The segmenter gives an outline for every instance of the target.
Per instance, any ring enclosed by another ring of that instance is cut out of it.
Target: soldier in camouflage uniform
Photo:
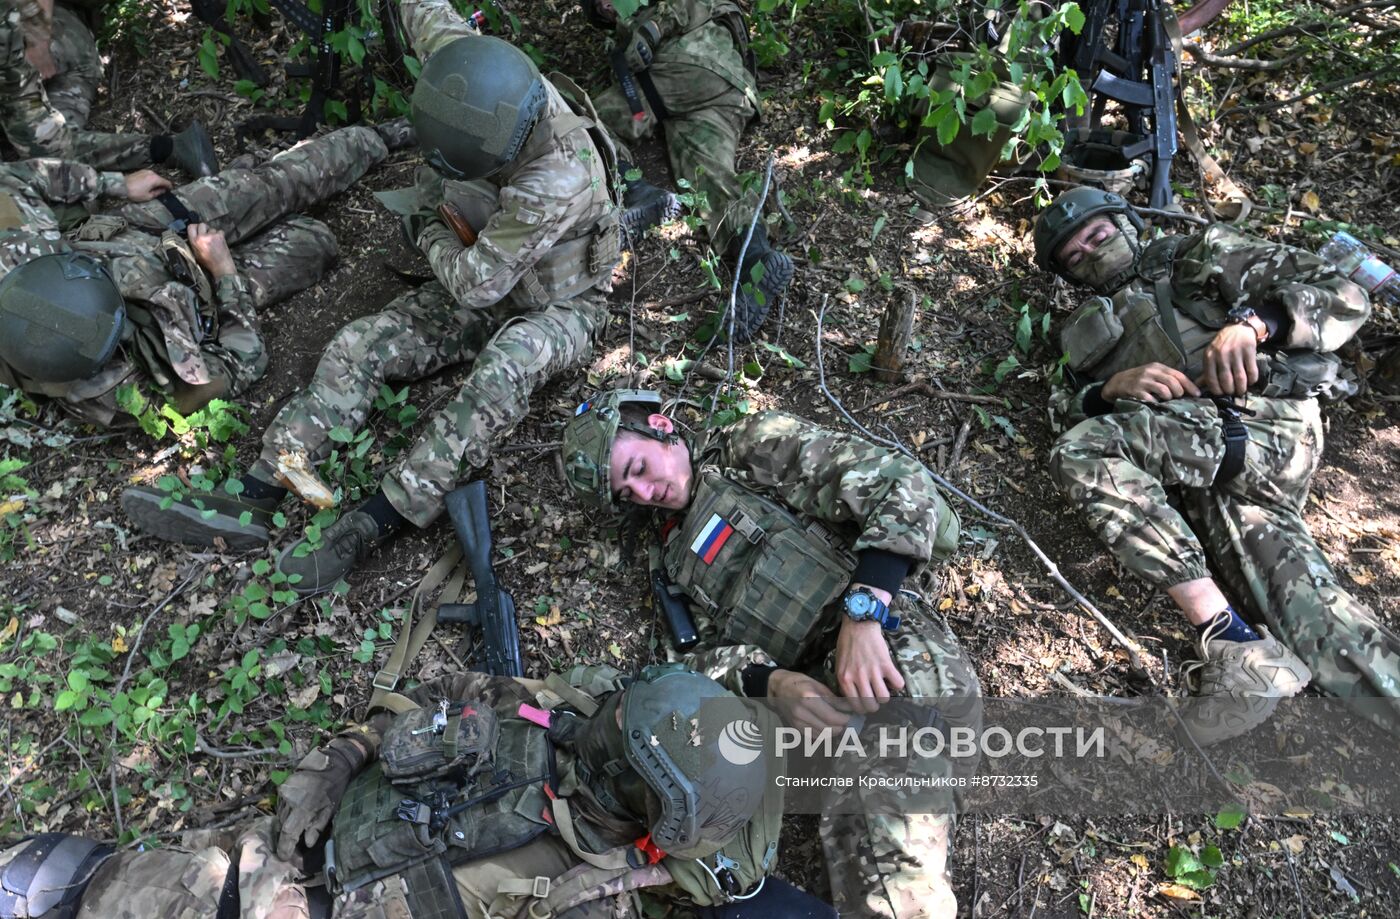
[[[0,274],[18,284],[29,263],[49,255],[74,252],[96,259],[125,302],[119,349],[109,350],[82,376],[48,373],[39,349],[74,348],[75,341],[53,342],[64,324],[17,313],[0,293],[0,319],[13,352],[0,345],[0,382],[60,400],[64,407],[93,422],[107,425],[117,413],[116,389],[145,375],[185,414],[214,399],[236,396],[262,375],[267,364],[256,311],[316,283],[337,256],[337,241],[328,226],[296,213],[348,187],[388,154],[385,142],[373,128],[351,127],[309,140],[250,169],[233,169],[171,190],[168,182],[147,169],[126,176],[67,161],[35,160],[0,165]],[[188,244],[166,228],[178,219],[200,221],[190,228]],[[126,199],[125,206],[89,217],[82,208]],[[67,227],[74,205],[83,217],[76,227]],[[56,306],[54,316],[73,311]]]
[[[72,11],[49,0],[0,0],[0,129],[21,157],[57,156],[91,165],[99,169],[127,171],[156,163],[169,163],[198,178],[218,172],[218,160],[204,127],[196,121],[177,135],[116,134],[84,130],[101,78],[101,64],[91,32]]]
[[[980,723],[980,687],[970,661],[939,615],[900,586],[913,571],[944,562],[958,546],[959,521],[924,468],[897,452],[779,411],[761,412],[692,440],[682,439],[653,391],[612,391],[584,405],[566,430],[562,449],[567,479],[583,502],[614,511],[621,502],[673,512],[661,527],[660,564],[694,609],[701,642],[685,661],[744,696],[773,696],[795,725],[815,729],[844,727],[851,707],[865,711],[901,692],[917,698],[941,697],[938,710],[965,723]],[[958,907],[946,872],[953,814],[824,814],[820,827],[835,904],[844,916],[955,917]]]
[[[326,901],[316,914],[342,919],[563,916],[579,918],[633,915],[633,890],[699,907],[701,916],[724,916],[723,904],[747,893],[743,906],[784,916],[830,919],[836,914],[813,898],[767,875],[775,863],[782,800],[766,756],[740,767],[721,757],[718,729],[725,719],[746,712],[762,722],[762,713],[703,676],[663,664],[630,681],[609,668],[578,668],[566,677],[524,681],[467,671],[432,681],[403,696],[383,695],[365,724],[348,729],[306,757],[278,791],[277,823],[264,817],[245,829],[187,833],[182,848],[116,852],[75,837],[51,833],[0,851],[0,916],[38,916],[61,901],[85,918],[148,919],[152,917],[306,919],[319,893]],[[447,811],[424,796],[423,777],[477,803],[432,823],[405,808]],[[312,885],[303,887],[301,866],[314,853],[325,860]],[[662,801],[659,788],[685,793]]]
[[[1197,739],[1214,742],[1245,732],[1268,718],[1281,698],[1297,693],[1309,681],[1339,697],[1400,697],[1400,638],[1345,589],[1302,520],[1310,481],[1321,458],[1323,438],[1319,400],[1353,392],[1334,352],[1357,332],[1371,312],[1366,294],[1315,255],[1287,246],[1267,243],[1218,223],[1196,234],[1139,242],[1140,220],[1120,196],[1080,187],[1064,194],[1039,218],[1034,235],[1041,266],[1103,295],[1080,306],[1061,333],[1070,372],[1052,399],[1052,417],[1063,432],[1050,455],[1052,476],[1121,565],[1168,594],[1199,631],[1201,660],[1192,666],[1196,696],[1183,712]],[[1372,700],[1358,708],[1392,729],[1400,728],[1400,708]]]
[[[654,134],[659,124],[663,130],[674,176],[685,179],[706,200],[700,211],[714,249],[737,264],[740,245],[759,204],[760,188],[743,188],[736,172],[737,148],[746,125],[760,113],[744,14],[732,0],[658,0],[642,6],[628,19],[620,19],[610,0],[580,0],[586,17],[595,27],[614,30],[613,67],[620,80],[595,99],[599,115],[619,138],[630,143]],[[782,298],[795,270],[791,258],[770,245],[765,224],[760,219],[739,270],[745,285],[736,306],[736,337],[748,342],[758,331],[772,306]]]
[[[129,490],[123,504],[140,527],[165,539],[240,549],[266,545],[274,512],[290,486],[309,501],[325,489],[311,477],[299,478],[288,467],[309,468],[327,458],[333,446],[332,431],[360,429],[384,380],[419,380],[450,366],[472,364],[456,396],[437,412],[415,444],[383,478],[380,492],[329,527],[317,548],[302,540],[284,550],[277,566],[304,595],[328,589],[406,524],[426,528],[444,511],[443,498],[465,474],[486,464],[492,447],[526,416],[531,394],[551,378],[587,360],[608,319],[606,295],[619,254],[621,214],[614,200],[612,146],[590,116],[588,97],[558,74],[545,81],[525,54],[499,39],[481,35],[445,0],[399,3],[405,29],[424,67],[413,97],[415,130],[431,168],[419,168],[416,188],[383,198],[404,213],[404,229],[431,265],[435,280],[342,328],[328,347],[309,386],[287,403],[264,435],[261,459],[232,491],[184,497],[170,505],[153,489]],[[436,214],[440,204],[459,208],[475,241],[469,243]]]

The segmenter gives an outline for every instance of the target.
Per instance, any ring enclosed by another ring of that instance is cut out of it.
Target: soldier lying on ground
[[[437,279],[392,301],[382,312],[350,322],[331,341],[310,384],[284,406],[263,436],[263,452],[235,496],[221,489],[168,502],[159,489],[128,489],[122,504],[140,528],[167,540],[245,550],[267,544],[274,511],[288,492],[287,467],[312,468],[330,454],[332,431],[360,429],[384,380],[416,380],[463,362],[473,365],[456,396],[434,415],[425,432],[384,478],[379,492],[325,530],[317,547],[302,539],[282,552],[277,564],[297,591],[306,595],[330,588],[378,546],[410,524],[425,528],[444,511],[443,498],[468,471],[485,466],[492,447],[527,415],[529,396],[551,378],[586,361],[608,318],[606,295],[619,257],[622,214],[613,199],[614,161],[608,139],[587,116],[588,100],[580,91],[573,101],[539,73],[527,55],[500,39],[479,35],[446,0],[407,0],[399,4],[406,32],[424,65],[412,101],[416,133],[430,168],[420,168],[412,195],[417,203],[403,221],[411,240],[425,255]],[[477,236],[470,246],[436,215],[441,203],[458,207]],[[297,486],[308,500],[324,489],[313,480]]]
[[[1089,187],[1063,193],[1037,220],[1034,237],[1039,265],[1103,295],[1081,306],[1061,332],[1070,371],[1052,399],[1052,415],[1064,432],[1051,452],[1051,475],[1121,565],[1167,593],[1197,630],[1201,660],[1191,666],[1194,701],[1183,714],[1198,740],[1212,742],[1238,735],[1267,720],[1281,698],[1297,694],[1310,680],[1339,696],[1400,697],[1400,638],[1344,589],[1301,518],[1311,479],[1321,459],[1323,435],[1319,400],[1351,393],[1334,352],[1360,329],[1370,311],[1366,293],[1311,253],[1259,240],[1218,223],[1195,235],[1139,241],[1142,221],[1121,197]],[[1400,730],[1400,709],[1369,707],[1367,713]]]
[[[628,143],[653,135],[659,123],[664,130],[672,172],[706,197],[701,213],[714,249],[736,266],[744,286],[736,304],[735,334],[743,342],[755,337],[771,308],[783,297],[795,270],[790,257],[771,246],[764,221],[757,222],[742,265],[738,264],[739,250],[759,204],[760,188],[743,189],[736,173],[737,147],[746,125],[760,112],[748,42],[748,28],[740,8],[730,0],[660,0],[641,7],[630,17],[621,21],[610,0],[580,0],[586,19],[598,28],[615,30],[615,69],[622,69],[628,90],[616,83],[595,98],[598,114],[617,136]]]
[[[980,689],[974,669],[953,635],[928,605],[900,588],[913,569],[947,560],[956,547],[960,524],[924,468],[894,451],[781,412],[762,412],[693,439],[681,437],[655,391],[615,390],[582,405],[565,432],[562,454],[568,483],[586,505],[614,512],[625,503],[670,513],[659,535],[666,572],[696,608],[702,643],[686,662],[744,695],[778,699],[791,723],[813,729],[845,727],[851,708],[869,712],[895,694],[948,698],[939,711],[969,723],[980,720]],[[952,814],[825,815],[820,829],[835,904],[843,915],[954,917],[958,911],[947,871]]]
[[[262,375],[267,364],[256,311],[316,283],[337,256],[336,238],[325,224],[296,213],[346,189],[388,154],[384,139],[373,129],[354,126],[308,141],[249,169],[231,169],[172,190],[169,181],[146,169],[126,176],[60,160],[33,160],[0,166],[0,364],[0,382],[60,400],[64,407],[95,423],[109,424],[118,411],[115,389],[144,373],[185,414],[203,407],[212,399],[236,396]],[[62,225],[64,205],[94,205],[103,198],[132,202],[113,211],[90,216],[70,230]],[[401,121],[384,129],[396,144],[406,140],[409,130]]]
[[[0,915],[37,916],[61,902],[102,919],[150,919],[154,917],[300,919],[315,915],[337,919],[542,916],[599,917],[631,914],[636,890],[682,905],[699,904],[701,916],[729,916],[723,904],[737,902],[756,915],[835,917],[820,901],[767,875],[775,865],[782,797],[772,780],[768,755],[737,767],[720,753],[721,718],[760,713],[699,674],[663,664],[644,670],[635,682],[605,668],[578,668],[567,679],[517,680],[467,671],[424,684],[309,754],[279,790],[278,825],[265,818],[245,829],[189,833],[183,850],[120,851],[63,834],[46,834],[0,852]],[[309,885],[298,880],[311,863],[319,864]]]
[[[197,121],[178,134],[109,133],[84,130],[101,80],[101,63],[92,34],[74,12],[49,0],[0,0],[0,115],[0,130],[23,158],[51,156],[74,160],[100,169],[127,171],[158,163],[170,164],[197,178],[218,172],[217,156],[204,127]]]

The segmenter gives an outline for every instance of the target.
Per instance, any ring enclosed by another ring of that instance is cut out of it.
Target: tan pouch
[[[84,221],[78,230],[77,235],[78,239],[85,241],[109,241],[121,233],[128,227],[128,223],[123,217],[112,214],[97,214]]]
[[[1080,305],[1061,332],[1061,344],[1068,357],[1070,368],[1077,372],[1085,372],[1099,363],[1109,355],[1122,337],[1124,330],[1123,324],[1115,314],[1112,301],[1105,297],[1096,297]]]

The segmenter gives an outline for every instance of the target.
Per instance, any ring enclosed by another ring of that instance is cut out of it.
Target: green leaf
[[[1237,804],[1231,804],[1222,809],[1215,817],[1215,826],[1219,829],[1234,829],[1240,826],[1244,820],[1245,812]]]
[[[999,384],[1010,374],[1022,365],[1015,354],[1011,354],[1000,362],[994,371],[994,378]]]
[[[944,146],[951,144],[956,137],[960,129],[961,125],[960,119],[955,117],[944,117],[937,127],[937,138],[940,144]]]
[[[204,37],[198,52],[198,60],[202,70],[212,79],[216,80],[219,78],[220,70],[216,45],[213,39],[212,30],[206,29]]]
[[[1200,857],[1201,862],[1207,867],[1213,869],[1220,868],[1225,863],[1220,849],[1213,845],[1207,845],[1202,849]]]
[[[1333,840],[1344,846],[1350,843],[1349,837],[1343,833],[1333,830],[1329,834]]]
[[[996,130],[998,125],[995,113],[989,106],[980,110],[973,119],[971,126],[972,132],[979,136],[990,137]]]
[[[65,711],[74,707],[84,698],[78,693],[70,690],[66,690],[58,694],[55,700],[54,707],[56,711]]]
[[[1175,845],[1170,848],[1166,858],[1165,867],[1166,873],[1170,876],[1178,879],[1187,874],[1203,869],[1203,865],[1191,850],[1183,846]]]
[[[863,350],[855,353],[850,356],[848,360],[848,370],[852,373],[862,373],[867,372],[871,369],[873,356],[871,352]]]
[[[886,68],[884,78],[884,89],[886,101],[890,103],[897,102],[902,96],[904,89],[904,78],[897,64]]]
[[[1086,20],[1085,14],[1081,10],[1078,4],[1071,2],[1066,5],[1064,11],[1065,22],[1069,29],[1076,35],[1080,34]]]

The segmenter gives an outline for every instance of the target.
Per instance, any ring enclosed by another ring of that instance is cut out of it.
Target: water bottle
[[[1379,259],[1363,244],[1350,234],[1338,231],[1319,251],[1320,256],[1332,263],[1342,274],[1368,291],[1374,302],[1384,302],[1400,307],[1400,276],[1387,264]]]

